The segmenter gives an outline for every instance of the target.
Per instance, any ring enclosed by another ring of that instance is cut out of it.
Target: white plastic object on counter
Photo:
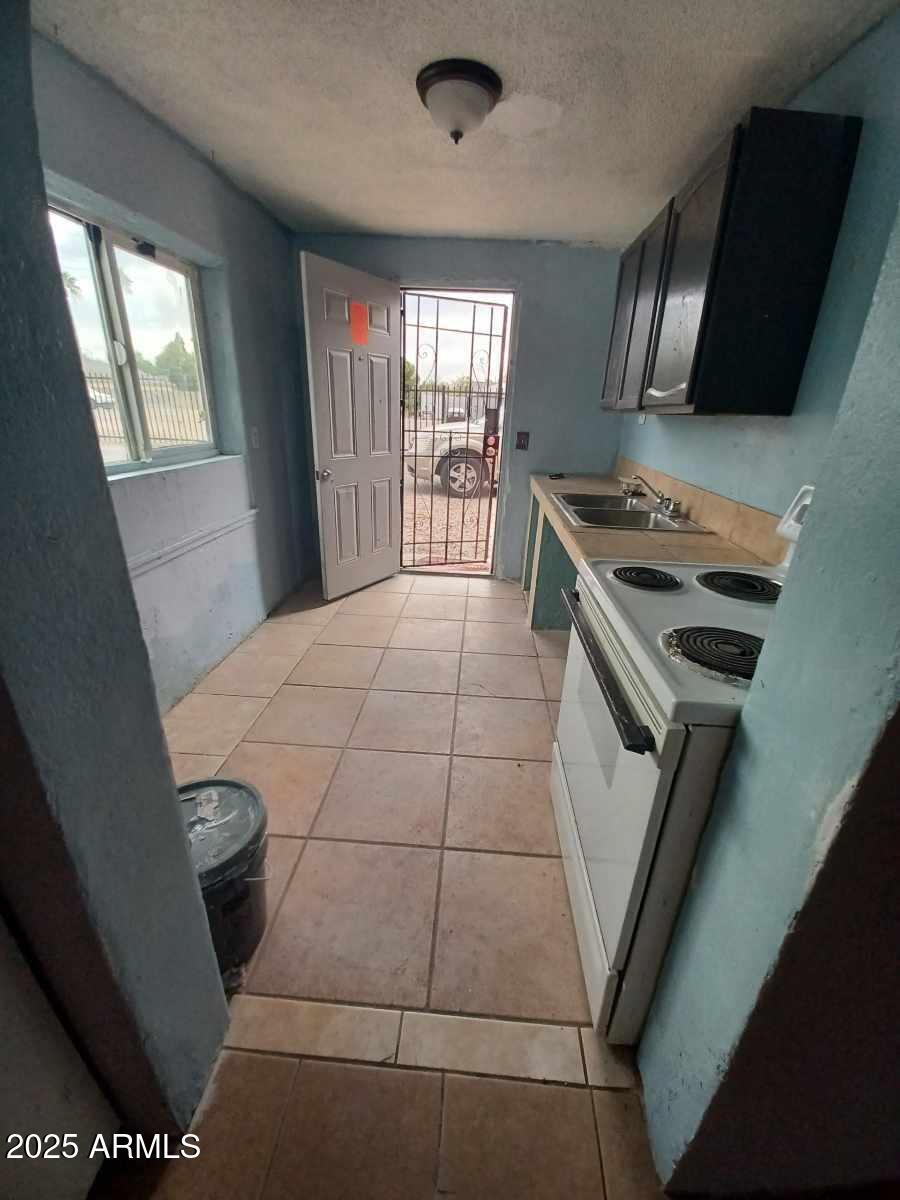
[[[789,544],[784,558],[780,566],[786,569],[791,561],[812,501],[815,489],[814,485],[807,484],[801,487],[780,521],[776,529],[777,534],[787,540]]]

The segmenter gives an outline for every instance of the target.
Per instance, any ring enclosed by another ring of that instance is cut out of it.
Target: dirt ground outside
[[[439,480],[430,481],[415,477],[407,470],[404,481],[402,565],[407,567],[468,565],[468,570],[491,570],[497,503],[488,486],[483,486],[479,494],[467,499],[449,496],[441,486]]]

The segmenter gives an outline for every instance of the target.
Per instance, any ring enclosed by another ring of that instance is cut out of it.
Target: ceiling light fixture
[[[434,62],[423,68],[417,76],[416,85],[420,97],[437,127],[448,134],[457,145],[465,133],[471,132],[479,128],[502,95],[502,80],[492,69],[478,62],[464,59],[447,59]]]

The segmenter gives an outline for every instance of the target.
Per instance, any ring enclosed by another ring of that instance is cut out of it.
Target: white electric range
[[[780,590],[784,572],[759,566],[580,561],[576,588],[564,593],[572,624],[551,774],[553,799],[592,1021],[610,1042],[630,1044],[638,1040],[720,773]]]

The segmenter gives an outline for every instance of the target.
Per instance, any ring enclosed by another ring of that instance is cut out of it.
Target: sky
[[[181,333],[189,350],[193,350],[193,333],[185,280],[183,276],[134,253],[115,246],[114,253],[122,281],[126,311],[135,351],[152,360],[171,341],[176,331]],[[80,294],[67,296],[81,354],[98,360],[109,361],[99,304],[97,300],[85,230],[81,223],[51,211],[50,222],[61,270],[75,276]]]
[[[474,340],[474,374],[476,378],[485,378],[487,374],[488,354],[491,350],[490,373],[493,381],[497,380],[502,346],[502,310],[494,309],[494,336],[490,336],[492,304],[508,306],[507,333],[504,360],[504,378],[508,364],[509,344],[509,329],[513,300],[513,293],[450,291],[423,289],[408,289],[406,293],[406,337],[405,358],[412,363],[416,358],[416,336],[418,331],[418,372],[420,380],[434,378],[435,345],[437,353],[437,383],[448,382],[469,374],[473,346],[472,329],[474,315],[476,332]],[[423,299],[416,303],[415,296],[442,297],[437,335],[434,330],[437,307],[436,301]]]
[[[405,356],[410,362],[416,360],[416,296],[424,297],[419,301],[419,376],[422,381],[435,378],[435,347],[437,351],[437,383],[447,382],[468,375],[473,362],[475,378],[487,379],[489,360],[491,380],[497,382],[503,344],[502,308],[494,308],[494,336],[490,334],[492,305],[506,305],[508,310],[504,368],[505,378],[509,351],[509,328],[513,299],[512,293],[425,290],[407,291],[407,329]],[[189,349],[193,350],[193,334],[185,278],[146,258],[115,245],[113,253],[122,280],[125,308],[135,350],[152,361],[179,331]],[[91,258],[84,227],[78,221],[51,211],[50,223],[62,270],[76,278],[80,294],[67,297],[82,356],[108,362],[108,352],[91,266]],[[437,302],[433,297],[441,297],[439,329],[434,331]],[[473,345],[472,328],[474,314],[476,331]]]

